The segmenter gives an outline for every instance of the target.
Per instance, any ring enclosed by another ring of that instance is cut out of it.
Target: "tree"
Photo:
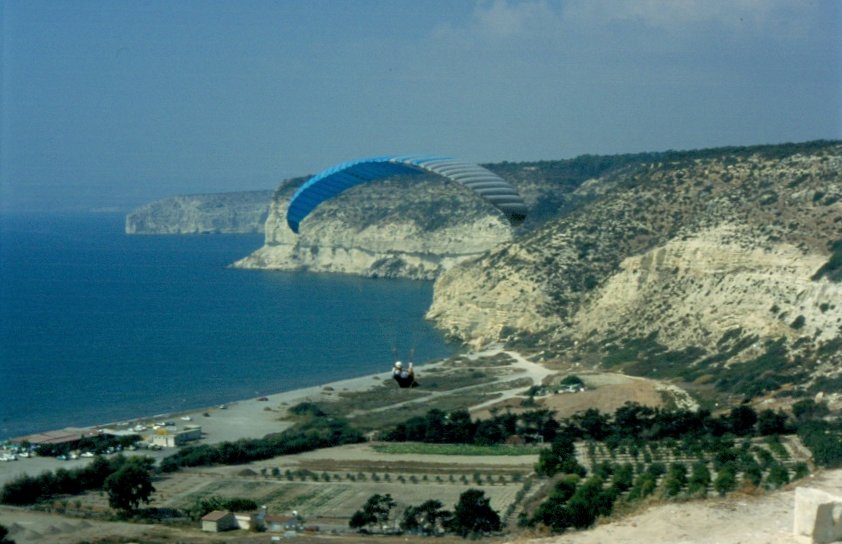
[[[361,529],[367,526],[376,525],[382,529],[388,522],[390,513],[396,504],[389,493],[384,495],[376,494],[371,496],[363,506],[361,510],[356,511],[352,516],[349,522],[350,527],[356,529]]]
[[[473,534],[484,534],[501,529],[500,515],[490,507],[490,499],[486,498],[483,491],[472,488],[462,493],[454,509],[453,516],[448,524],[450,529],[461,536],[466,537]]]
[[[15,541],[8,538],[8,530],[5,526],[1,525],[0,526],[0,544],[15,544]]]
[[[564,473],[577,474],[583,477],[586,473],[586,469],[579,464],[576,458],[575,451],[575,444],[573,440],[569,435],[563,434],[559,434],[554,439],[550,450],[543,449],[539,454],[539,459],[535,469],[537,473],[543,475],[551,476],[561,472]]]
[[[592,477],[579,487],[567,503],[566,507],[569,514],[569,519],[572,526],[581,529],[589,528],[600,515],[610,515],[613,508],[614,496],[611,492],[603,489],[604,483],[600,477]]]
[[[723,496],[737,487],[737,472],[735,466],[729,463],[730,464],[723,465],[718,471],[713,483],[714,487],[721,497]]]
[[[0,503],[4,504],[21,506],[35,503],[44,496],[44,486],[41,482],[51,473],[45,472],[39,477],[35,477],[24,474],[21,474],[5,484],[0,492]]]
[[[692,495],[699,495],[703,497],[707,495],[708,487],[710,484],[710,471],[707,465],[704,461],[696,461],[693,465],[693,471],[690,476],[690,480],[687,486],[687,491]]]
[[[757,413],[749,406],[744,404],[737,407],[732,408],[729,419],[732,432],[739,436],[747,435],[752,433],[754,426],[757,421]]]
[[[788,418],[786,414],[779,410],[776,412],[770,409],[765,409],[758,414],[757,419],[757,434],[763,436],[784,434],[788,431],[787,422]]]
[[[426,534],[436,534],[452,516],[451,512],[444,510],[441,502],[434,499],[426,501],[418,506],[410,506],[404,511],[400,525],[401,529],[409,531],[414,530],[419,530]]]
[[[790,479],[788,471],[784,465],[779,462],[775,462],[770,468],[765,481],[766,488],[775,489],[789,483]]]
[[[450,443],[469,443],[473,442],[476,426],[471,419],[469,411],[462,409],[450,413],[445,426],[446,441]]]
[[[834,424],[826,421],[813,421],[805,423],[799,426],[798,433],[802,441],[812,452],[815,463],[819,466],[831,468],[842,466],[842,420],[838,419]]]
[[[141,502],[149,504],[151,495],[155,490],[152,484],[150,465],[153,460],[149,458],[132,457],[125,462],[122,467],[112,474],[105,480],[103,488],[109,494],[109,505],[113,508],[126,512],[135,511]]]
[[[633,402],[627,402],[615,411],[614,418],[614,424],[615,432],[625,437],[634,438],[640,436],[645,428],[649,427],[655,415],[655,410],[650,407],[641,405]]]
[[[679,494],[687,483],[687,469],[685,465],[679,462],[676,462],[671,464],[664,483],[664,488],[667,496],[673,497]]]
[[[828,414],[829,410],[826,403],[817,403],[811,399],[804,399],[797,402],[792,405],[792,413],[798,422],[803,422],[821,418]]]
[[[754,458],[753,456],[748,456],[745,460],[741,462],[739,467],[743,474],[743,482],[748,483],[755,487],[759,486],[763,476],[763,472],[760,466]]]
[[[474,443],[482,445],[492,445],[504,442],[507,437],[505,430],[497,419],[481,420],[477,426],[474,438]]]
[[[554,420],[552,411],[545,409],[527,411],[521,414],[518,432],[528,440],[532,440],[536,436],[540,436],[546,440],[547,433],[545,431],[553,427],[557,428],[558,424]],[[555,431],[552,432],[554,438]]]
[[[633,466],[629,463],[626,463],[615,465],[612,482],[612,487],[618,494],[626,491],[632,487],[634,478],[634,471]]]
[[[562,532],[572,525],[571,515],[567,507],[567,501],[576,493],[578,476],[567,476],[557,482],[553,491],[545,501],[541,503],[532,518],[532,523],[540,521],[555,532]]]
[[[593,408],[589,408],[583,413],[574,415],[573,418],[582,430],[585,436],[597,441],[602,441],[609,435],[611,429],[607,415],[601,413],[597,410]]]

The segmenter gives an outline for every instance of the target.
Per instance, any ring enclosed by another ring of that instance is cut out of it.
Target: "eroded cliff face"
[[[489,205],[477,199],[463,188],[432,180],[421,181],[392,180],[356,187],[323,204],[304,220],[297,235],[290,230],[285,219],[287,203],[294,187],[282,186],[276,193],[265,226],[266,244],[251,255],[235,263],[234,267],[282,270],[300,270],[347,273],[373,277],[431,279],[458,263],[478,256],[512,239],[512,230],[506,219]]]
[[[176,196],[159,200],[136,209],[126,216],[125,229],[126,234],[209,234],[253,233],[262,232],[269,209],[273,191],[249,191],[226,193]]]
[[[714,158],[645,166],[625,180],[605,179],[605,186],[615,186],[603,198],[473,262],[452,269],[438,278],[428,317],[449,334],[472,344],[506,341],[539,346],[602,346],[623,338],[639,338],[655,333],[659,342],[675,350],[691,346],[714,352],[724,335],[735,330],[743,338],[782,338],[815,346],[842,335],[842,284],[814,276],[829,259],[832,241],[842,239],[842,147],[829,146],[813,154],[796,154],[780,158],[757,155]]]
[[[755,237],[736,226],[725,224],[701,232],[687,240],[673,240],[642,255],[625,258],[615,274],[581,306],[572,323],[571,332],[576,338],[605,337],[618,335],[645,336],[658,330],[660,342],[675,350],[694,345],[712,350],[725,333],[734,330],[761,338],[786,337],[792,341],[805,335],[818,342],[830,340],[842,331],[842,304],[837,308],[835,301],[842,301],[842,284],[811,278],[827,259],[826,255],[803,251],[788,243],[769,243],[759,247]]]

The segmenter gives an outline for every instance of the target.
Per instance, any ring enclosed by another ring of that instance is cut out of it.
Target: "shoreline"
[[[199,425],[202,429],[202,438],[187,443],[191,445],[211,444],[248,438],[260,438],[267,434],[280,432],[292,426],[295,422],[280,420],[288,408],[300,402],[326,400],[341,392],[362,392],[382,384],[384,380],[391,380],[391,369],[389,371],[349,378],[302,388],[238,400],[220,405],[134,418],[91,426],[74,428],[83,431],[97,432],[104,429],[129,430],[135,425],[156,422],[166,419],[173,420],[178,431],[189,425]],[[33,475],[60,468],[77,468],[88,464],[91,459],[80,457],[76,459],[60,460],[50,457],[34,456],[0,463],[0,486],[22,474]],[[177,451],[177,446],[158,450],[140,449],[130,453],[151,456],[157,462]],[[420,364],[415,368],[428,368],[442,364],[442,359]],[[150,427],[139,434],[146,440],[150,440],[155,431]],[[18,437],[7,441],[17,440],[24,437]],[[52,430],[36,434],[58,431]]]
[[[203,438],[194,442],[210,444],[244,438],[261,437],[272,432],[279,432],[291,426],[291,422],[279,421],[285,408],[304,401],[328,400],[340,392],[364,392],[391,379],[391,370],[322,383],[315,385],[231,401],[213,405],[129,418],[86,426],[68,426],[61,429],[51,429],[4,439],[4,441],[16,443],[28,437],[70,430],[94,433],[106,430],[129,430],[137,424],[152,424],[166,420],[175,420],[176,426],[197,425],[202,426]],[[415,366],[420,369],[433,367],[442,364],[444,360],[435,360]],[[138,434],[150,435],[151,428]]]

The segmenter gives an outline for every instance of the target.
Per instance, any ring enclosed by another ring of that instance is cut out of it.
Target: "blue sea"
[[[261,246],[263,235],[125,236],[122,215],[84,215],[13,215],[0,217],[0,439],[69,426],[86,426],[201,407],[388,370],[395,350],[404,358],[412,349],[417,362],[448,356],[456,349],[422,318],[433,296],[430,282],[367,279],[344,275],[237,270],[226,266]]]

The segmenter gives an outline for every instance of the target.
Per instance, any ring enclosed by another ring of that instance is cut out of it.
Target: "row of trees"
[[[591,456],[592,473],[588,479],[582,482],[588,471],[578,462],[574,438],[581,433],[565,425],[552,442],[551,447],[540,452],[536,470],[540,476],[561,478],[545,500],[530,516],[523,514],[520,522],[525,525],[543,524],[555,531],[562,531],[569,527],[586,528],[593,524],[597,517],[610,514],[618,500],[631,503],[653,495],[659,490],[662,498],[687,497],[707,497],[710,487],[721,496],[733,491],[740,485],[773,489],[788,484],[791,478],[802,478],[810,472],[804,462],[795,463],[791,473],[780,459],[789,460],[789,455],[777,435],[767,436],[762,444],[748,436],[738,440],[732,433],[720,436],[704,435],[687,435],[681,440],[697,459],[689,465],[679,459],[669,464],[649,458],[646,462],[621,463],[605,460],[598,463],[597,456]],[[653,452],[667,449],[666,442],[677,442],[672,437],[659,442],[651,441],[647,444]],[[750,420],[741,409],[731,414],[738,421]],[[825,439],[829,434],[821,434]]]
[[[257,502],[251,499],[236,497],[209,496],[197,498],[193,505],[187,509],[187,513],[190,518],[197,521],[207,514],[216,510],[238,512],[252,512],[257,510],[258,506]]]
[[[418,506],[410,505],[403,511],[399,524],[400,530],[430,535],[452,532],[464,537],[486,534],[501,530],[501,522],[499,514],[490,505],[490,499],[486,498],[483,491],[472,488],[462,493],[453,511],[445,510],[441,502],[434,499],[426,501]],[[390,494],[375,494],[370,497],[360,510],[354,513],[349,522],[349,527],[360,530],[373,530],[388,531],[391,512],[397,504]]]
[[[97,455],[86,467],[71,469],[60,468],[55,471],[46,471],[37,476],[21,475],[5,484],[0,491],[0,503],[19,506],[30,505],[48,500],[57,495],[75,495],[90,490],[102,489],[108,493],[110,507],[125,512],[135,511],[141,503],[147,503],[154,490],[152,479],[154,459],[147,457],[117,455],[109,459]]]
[[[554,438],[560,426],[554,418],[554,412],[546,409],[532,410],[517,414],[509,412],[495,415],[488,419],[480,420],[472,420],[468,411],[463,409],[447,413],[438,409],[433,409],[423,416],[415,416],[380,435],[383,440],[400,442],[409,441],[432,443],[444,443],[490,445],[503,443],[512,436],[517,435],[527,442],[549,441]]]
[[[160,468],[164,472],[173,472],[181,467],[198,466],[205,466],[217,464],[239,464],[322,448],[364,441],[362,433],[349,425],[345,420],[337,418],[311,418],[281,433],[268,435],[260,439],[243,439],[233,442],[224,442],[212,445],[189,446],[181,448],[178,452],[162,460]]]
[[[508,412],[483,420],[472,420],[467,410],[458,410],[448,414],[438,409],[432,409],[424,416],[413,417],[381,435],[382,439],[389,441],[414,441],[432,443],[461,443],[490,445],[504,442],[516,434],[525,441],[551,441],[560,433],[574,440],[580,439],[617,444],[627,439],[642,440],[653,440],[707,435],[717,437],[729,434],[737,436],[764,436],[791,433],[796,429],[795,423],[782,411],[764,410],[758,413],[748,405],[735,406],[728,414],[713,416],[709,410],[667,410],[645,406],[635,403],[627,403],[610,415],[591,409],[574,415],[559,424],[554,418],[554,412],[546,409],[528,411],[518,414]],[[806,406],[813,401],[802,401],[803,405],[798,413],[802,416],[816,410],[814,406]]]
[[[728,414],[713,416],[709,410],[667,410],[645,406],[635,403],[627,403],[615,411],[613,415],[604,414],[595,409],[590,409],[572,416],[563,423],[560,433],[575,439],[587,439],[610,444],[632,439],[644,441],[691,436],[723,436],[728,434],[738,436],[762,436],[792,433],[795,429],[787,414],[781,411],[765,410],[758,413],[748,405],[741,405],[732,409]]]
[[[842,418],[838,418],[834,421],[817,420],[807,422],[798,426],[798,434],[805,446],[809,448],[817,465],[827,467],[842,467]]]
[[[658,462],[635,467],[630,463],[623,464],[606,462],[595,467],[593,473],[587,480],[583,480],[583,471],[573,474],[566,474],[557,481],[548,496],[534,511],[531,516],[525,513],[521,515],[520,524],[527,526],[542,524],[557,532],[570,528],[584,529],[590,527],[598,517],[610,515],[617,503],[633,503],[659,493],[662,498],[693,497],[706,497],[711,487],[721,496],[736,490],[740,482],[740,473],[744,483],[759,486],[762,478],[767,488],[776,488],[790,482],[790,474],[784,465],[774,460],[770,465],[765,474],[759,464],[753,459],[747,462],[730,461],[718,466],[714,476],[709,468],[708,462],[701,460],[694,462],[689,469],[685,463],[675,462],[668,465]]]

